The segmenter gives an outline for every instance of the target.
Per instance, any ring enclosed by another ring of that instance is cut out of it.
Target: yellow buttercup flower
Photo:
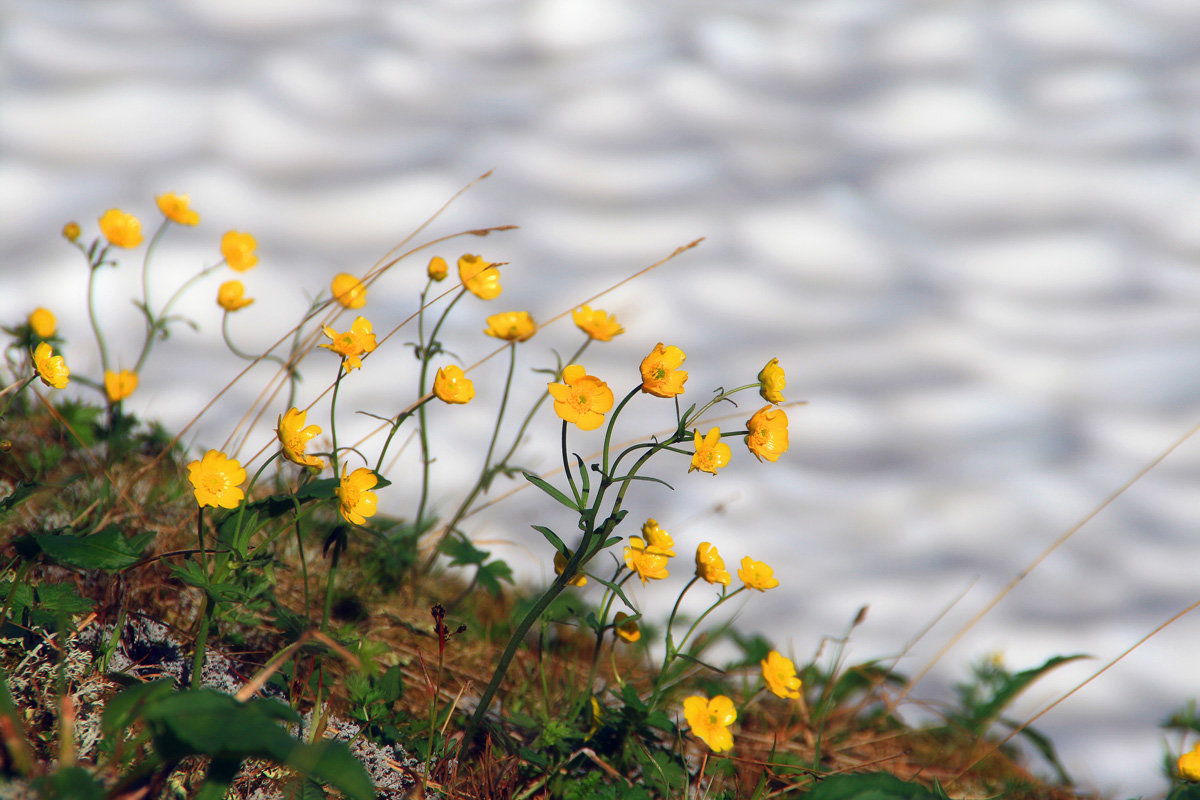
[[[319,345],[342,356],[344,368],[348,371],[362,367],[361,356],[376,349],[376,339],[370,322],[360,315],[354,321],[350,330],[342,333],[337,332],[328,326],[323,326],[323,333],[331,339],[331,343]]]
[[[745,438],[745,443],[752,454],[761,461],[766,460],[774,463],[788,448],[788,419],[784,409],[765,405],[751,416],[747,423],[748,434]]]
[[[772,358],[758,374],[760,385],[760,394],[766,401],[776,404],[781,404],[785,401],[782,392],[786,385],[785,372],[778,364],[778,358]]]
[[[623,612],[617,612],[614,618],[614,630],[617,637],[626,642],[630,643],[634,643],[640,640],[641,634],[639,627],[636,620],[630,619],[628,615]]]
[[[322,469],[325,464],[320,457],[305,454],[306,448],[309,442],[321,433],[321,428],[316,425],[305,426],[307,411],[291,408],[277,419],[277,434],[283,456],[290,461],[302,466]]]
[[[702,437],[698,431],[694,432],[694,452],[688,471],[699,470],[715,475],[718,469],[727,465],[731,457],[732,451],[729,446],[721,441],[721,435],[718,427],[712,427],[706,436]]]
[[[42,339],[47,339],[55,335],[56,329],[56,317],[52,312],[43,307],[39,307],[29,314],[27,321],[34,334]]]
[[[439,256],[433,256],[430,261],[427,268],[428,277],[434,281],[440,282],[446,278],[448,274],[448,268],[446,260]]]
[[[224,281],[219,287],[217,298],[218,305],[227,312],[234,312],[253,303],[254,299],[244,297],[245,288],[243,283],[239,280]]]
[[[464,404],[469,402],[475,395],[473,383],[457,365],[448,365],[437,371],[433,386],[434,395],[447,404]]]
[[[246,480],[246,473],[237,460],[227,458],[224,453],[216,450],[209,450],[201,460],[194,461],[188,464],[189,480],[193,486],[196,500],[201,507],[208,506],[227,508],[236,508],[245,496],[239,485]]]
[[[674,346],[665,346],[660,342],[641,363],[640,368],[642,379],[642,391],[658,397],[668,398],[677,396],[683,392],[688,373],[678,369],[686,357],[682,350]]]
[[[252,268],[258,263],[258,259],[254,252],[257,246],[256,238],[250,234],[231,230],[224,234],[221,241],[220,248],[222,255],[229,266],[236,271],[244,272]]]
[[[493,299],[503,291],[499,281],[499,272],[497,265],[484,261],[479,255],[465,254],[458,259],[458,270],[460,279],[465,287],[472,293],[483,300]]]
[[[138,385],[138,374],[129,370],[123,370],[119,372],[105,371],[104,382],[107,397],[111,403],[117,403],[132,395]]]
[[[772,650],[766,659],[760,662],[763,676],[769,690],[780,698],[791,699],[797,699],[801,697],[800,689],[802,685],[802,681],[797,675],[794,664],[791,660],[777,652]]]
[[[613,394],[606,383],[595,377],[587,374],[581,365],[573,364],[564,368],[562,376],[565,383],[548,383],[548,390],[554,401],[554,411],[563,421],[575,423],[581,430],[587,431],[594,430],[604,422],[604,414],[612,408],[614,400]]]
[[[64,357],[60,355],[54,355],[52,348],[48,343],[43,341],[37,345],[33,352],[34,365],[39,378],[47,386],[58,389],[65,388],[69,381],[70,371],[66,365]]]
[[[331,288],[334,299],[342,306],[349,309],[358,309],[366,305],[367,289],[361,281],[353,275],[346,273],[340,273],[332,279]]]
[[[655,519],[649,518],[643,525],[641,529],[646,545],[646,551],[669,557],[675,557],[673,538],[663,529],[659,525]]]
[[[511,311],[497,314],[487,317],[486,321],[489,326],[483,332],[490,336],[508,341],[515,341],[520,342],[528,339],[536,332],[537,326],[528,311]]]
[[[343,518],[353,524],[361,525],[365,523],[365,518],[374,515],[377,509],[377,495],[369,490],[377,484],[378,478],[372,470],[362,467],[347,475],[347,466],[343,465],[342,474],[339,486],[334,490],[339,500],[339,510]]]
[[[649,580],[660,580],[668,577],[668,556],[649,550],[645,541],[639,537],[630,537],[629,546],[624,548],[624,561],[629,569],[636,572],[643,585]]]
[[[1180,777],[1188,781],[1200,781],[1200,743],[1191,751],[1184,754],[1178,759],[1177,768]]]
[[[720,583],[726,586],[730,585],[731,579],[730,573],[726,570],[724,562],[716,547],[708,542],[702,542],[697,549],[695,558],[696,564],[696,575],[710,584]]]
[[[137,246],[144,240],[141,231],[140,221],[134,216],[115,208],[110,208],[99,219],[99,225],[102,233],[112,246],[124,248],[132,248]]]
[[[190,196],[185,194],[180,195],[172,193],[167,193],[156,197],[156,202],[160,210],[166,218],[180,225],[195,226],[200,222],[198,213],[190,209]]]
[[[570,556],[570,551],[566,554],[556,551],[553,562],[555,571],[557,575],[562,575]],[[568,580],[567,585],[583,587],[587,582],[587,578],[582,572],[578,572]]]
[[[747,588],[764,591],[779,586],[779,581],[773,575],[773,568],[762,562],[756,561],[748,556],[743,558],[737,573]]]
[[[733,738],[729,727],[736,720],[737,716],[733,703],[729,697],[721,695],[708,699],[698,694],[685,699],[683,705],[685,718],[693,734],[707,744],[709,748],[715,752],[720,752],[733,748]]]
[[[591,338],[601,341],[610,341],[615,336],[625,332],[614,316],[601,310],[592,310],[588,305],[583,305],[572,313],[573,321],[581,330]]]
[[[71,242],[75,242],[81,234],[81,230],[79,224],[73,221],[65,224],[62,230],[62,236]]]

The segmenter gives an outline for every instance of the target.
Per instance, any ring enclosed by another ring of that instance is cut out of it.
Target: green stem
[[[330,425],[332,444],[331,463],[335,479],[340,475],[339,471],[336,417],[336,404],[341,381],[342,377],[345,373],[345,360],[339,363],[338,372],[331,399],[330,420]]]
[[[423,328],[425,297],[432,280],[430,278],[420,296],[420,308],[418,312],[418,345],[421,355],[421,366],[419,376],[418,397],[425,397],[428,373],[431,358],[431,352],[437,343],[438,332],[454,306],[465,294],[465,289],[459,291],[447,306],[435,325],[427,347],[424,339]],[[419,535],[423,531],[422,522],[428,497],[430,466],[429,446],[425,403],[417,408],[422,468],[421,490],[414,525]],[[399,427],[401,421],[399,417],[393,430]]]
[[[438,539],[423,567],[423,572],[428,572],[436,558],[442,543],[452,532],[483,488],[488,479],[489,467],[505,412],[512,384],[515,367],[516,342],[510,342],[509,346],[510,356],[509,365],[497,419],[479,478],[465,500],[460,505]]]
[[[100,355],[102,371],[106,373],[109,371],[109,359],[105,340],[100,327],[95,307],[95,276],[99,269],[100,263],[89,263],[89,276],[87,292],[88,296],[88,313],[91,326],[98,345]]]

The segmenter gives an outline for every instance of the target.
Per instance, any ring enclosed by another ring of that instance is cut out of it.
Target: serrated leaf
[[[283,764],[332,786],[354,800],[374,800],[375,793],[372,781],[344,743],[332,741],[305,744],[289,736],[276,721],[280,716],[296,717],[294,712],[276,701],[254,701],[244,704],[231,697],[209,689],[199,689],[177,692],[144,706],[141,715],[152,735],[156,750],[166,758],[172,760],[191,755],[207,755],[216,760],[242,760],[248,758],[264,758]]]
[[[468,540],[460,536],[452,536],[444,539],[439,548],[441,552],[451,558],[450,565],[457,566],[479,565],[485,562],[489,552],[477,548]]]
[[[30,534],[33,540],[48,559],[60,565],[84,569],[120,570],[136,564],[142,557],[145,549],[154,536],[151,531],[125,539],[118,525],[110,525],[101,531],[87,536],[55,534]]]
[[[513,584],[513,574],[510,566],[502,560],[493,560],[482,565],[478,568],[477,577],[479,584],[494,596],[498,596],[502,590],[500,580]]]
[[[543,479],[528,472],[523,473],[526,479],[558,502],[576,512],[580,511],[579,506],[559,490]]]
[[[80,596],[74,585],[63,583],[47,583],[35,586],[36,605],[43,610],[53,614],[73,615],[87,613],[92,607],[93,603]]]

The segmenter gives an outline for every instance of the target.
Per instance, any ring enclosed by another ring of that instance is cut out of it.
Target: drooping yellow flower
[[[156,197],[156,202],[160,210],[166,218],[180,225],[195,226],[200,222],[198,213],[190,209],[190,196],[185,194],[180,195],[172,193],[167,193]]]
[[[244,272],[252,268],[258,263],[258,259],[254,252],[257,246],[256,238],[252,234],[230,230],[223,235],[220,246],[221,253],[228,265],[237,272]]]
[[[588,305],[583,305],[572,313],[573,321],[581,330],[591,338],[601,341],[610,341],[615,336],[625,332],[614,316],[601,310],[592,310]]]
[[[277,434],[283,456],[290,461],[302,466],[323,469],[324,461],[316,456],[306,454],[306,448],[309,442],[321,433],[321,428],[316,425],[305,426],[307,411],[291,408],[277,419]]]
[[[688,373],[678,369],[686,357],[682,350],[675,346],[665,346],[660,342],[641,363],[640,368],[642,379],[642,391],[658,397],[668,398],[674,397],[683,392]]]
[[[673,538],[659,525],[655,519],[649,518],[643,525],[641,529],[646,545],[646,551],[669,557],[675,557]]]
[[[588,431],[598,428],[604,422],[604,414],[613,407],[614,395],[606,383],[595,377],[587,374],[581,365],[573,364],[564,368],[562,377],[565,383],[548,383],[548,390],[554,401],[554,411],[563,421],[575,423],[581,430]]]
[[[508,341],[515,341],[520,342],[529,339],[536,332],[537,326],[528,311],[509,311],[489,316],[486,320],[488,327],[483,331],[487,335]]]
[[[793,662],[789,659],[776,651],[771,650],[766,659],[760,662],[763,676],[769,690],[780,698],[789,699],[798,699],[801,695],[799,691],[802,685],[802,681],[797,675]]]
[[[254,299],[244,297],[245,288],[243,283],[239,280],[231,280],[223,282],[219,287],[217,298],[218,305],[227,312],[234,312],[253,303]]]
[[[630,643],[634,643],[640,640],[641,636],[641,632],[636,620],[630,619],[628,615],[623,612],[617,612],[614,618],[614,630],[617,637],[626,642]]]
[[[728,586],[731,582],[730,573],[726,570],[724,562],[716,547],[708,542],[702,542],[697,549],[695,558],[696,564],[696,575],[710,584],[715,584],[719,583]]]
[[[660,580],[668,577],[668,556],[649,550],[645,541],[639,537],[630,537],[629,546],[624,548],[624,559],[626,566],[637,574],[643,585],[649,580]]]
[[[729,727],[738,718],[733,703],[729,697],[721,695],[708,699],[698,694],[685,699],[683,705],[685,718],[693,734],[707,744],[709,748],[715,752],[720,752],[733,748],[733,738]]]
[[[436,374],[433,386],[434,395],[447,404],[464,404],[472,400],[475,394],[473,383],[458,365],[447,365],[446,367],[440,368]]]
[[[742,559],[741,564],[737,572],[738,576],[748,588],[764,591],[779,586],[779,581],[773,575],[773,569],[763,562],[756,561],[748,556]]]
[[[111,403],[117,403],[132,395],[138,385],[138,373],[128,370],[121,370],[120,372],[106,371],[104,378],[106,394]]]
[[[334,299],[342,306],[349,309],[359,309],[365,305],[367,296],[367,288],[356,276],[346,273],[338,273],[331,282],[331,289]]]
[[[562,575],[571,554],[570,551],[566,554],[556,551],[553,562],[555,571],[557,575]],[[587,582],[587,577],[580,571],[571,576],[566,585],[583,587]]]
[[[446,278],[448,274],[448,265],[444,258],[439,256],[435,256],[430,259],[427,270],[428,277],[434,281],[440,282]]]
[[[721,435],[718,427],[714,427],[702,438],[698,430],[694,432],[694,452],[688,471],[699,470],[715,475],[718,469],[727,465],[731,457],[732,451],[729,446],[721,441]]]
[[[137,246],[144,240],[141,231],[140,221],[134,216],[114,207],[104,213],[99,219],[99,225],[102,233],[111,245],[123,248],[132,248]]]
[[[347,475],[347,466],[343,465],[340,483],[335,492],[339,499],[339,510],[343,518],[353,524],[361,525],[365,523],[365,518],[374,515],[377,509],[377,495],[369,490],[377,484],[378,478],[372,470],[362,467]]]
[[[760,395],[769,403],[780,404],[784,402],[782,392],[786,384],[785,372],[778,364],[778,358],[772,358],[758,374],[760,385]]]
[[[465,254],[458,259],[458,270],[460,279],[464,285],[471,293],[484,300],[495,299],[502,291],[499,281],[499,272],[497,265],[484,261],[479,255]]]
[[[55,335],[56,329],[56,317],[52,312],[43,307],[39,307],[30,313],[27,321],[34,334],[42,339],[47,339]]]
[[[72,221],[65,224],[62,230],[62,236],[71,242],[75,242],[81,234],[81,230],[79,224],[73,221]]]
[[[766,460],[774,463],[789,447],[788,430],[788,419],[784,409],[772,406],[764,406],[752,415],[747,422],[748,434],[745,438],[745,443],[752,454],[761,461]]]
[[[200,507],[209,506],[235,509],[244,497],[244,491],[238,487],[246,478],[246,473],[237,460],[227,458],[224,453],[216,450],[209,450],[201,460],[194,461],[188,464],[189,480],[193,486],[196,500]]]
[[[34,365],[39,378],[47,386],[58,389],[65,388],[69,381],[70,371],[66,365],[64,357],[60,355],[54,355],[52,348],[48,342],[40,342],[33,352]]]
[[[342,356],[344,368],[349,371],[362,366],[361,356],[376,349],[376,339],[370,322],[360,315],[354,321],[350,330],[342,333],[337,332],[328,326],[323,326],[323,333],[331,339],[331,343],[319,345]]]
[[[1185,753],[1178,759],[1177,768],[1180,777],[1188,781],[1200,781],[1200,742],[1192,751]]]

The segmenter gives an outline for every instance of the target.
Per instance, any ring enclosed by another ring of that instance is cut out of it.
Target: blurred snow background
[[[244,347],[268,345],[337,271],[362,273],[469,180],[495,169],[430,227],[430,235],[511,222],[522,230],[435,249],[451,261],[462,251],[506,261],[503,296],[488,306],[467,298],[446,335],[468,362],[493,349],[478,332],[486,313],[526,307],[543,320],[702,235],[705,244],[596,303],[618,314],[629,333],[588,353],[588,367],[619,389],[635,379],[636,362],[660,339],[686,350],[695,400],[715,386],[747,383],[772,355],[788,369],[788,398],[811,402],[790,412],[792,449],[778,466],[758,465],[739,447],[732,467],[715,480],[669,463],[660,471],[679,491],[641,493],[630,515],[657,517],[686,551],[708,538],[734,563],[745,552],[774,565],[784,586],[749,603],[742,619],[804,659],[869,603],[871,612],[850,643],[852,660],[893,655],[963,590],[968,594],[898,667],[912,674],[977,610],[1050,543],[1200,419],[1200,7],[1192,0],[659,0],[481,0],[452,2],[160,0],[5,0],[0,11],[0,320],[16,321],[40,304],[58,313],[73,371],[97,372],[84,309],[86,270],[57,234],[73,218],[92,236],[102,211],[117,205],[155,226],[154,194],[190,192],[201,228],[170,231],[160,251],[156,297],[214,258],[220,233],[236,227],[258,237],[260,266],[242,277],[257,303],[231,322]],[[949,653],[914,696],[942,700],[970,662],[998,650],[1016,670],[1060,653],[1094,654],[1034,688],[1012,715],[1029,716],[1197,597],[1199,445],[1190,441],[1053,555]],[[1159,721],[1199,690],[1200,620],[1186,617],[1039,721],[1077,780],[1113,796],[1161,794]],[[130,407],[178,429],[240,367],[221,347],[213,279],[183,305],[203,331],[181,331],[153,355]],[[369,361],[343,406],[390,414],[412,391],[411,360],[396,348]],[[101,278],[102,313],[119,353],[134,359],[138,254]],[[541,507],[520,498],[510,514],[478,518],[478,537],[516,543],[506,554],[525,575],[545,574],[544,544],[525,526]],[[482,416],[438,408],[442,476],[478,469]],[[400,265],[376,286],[366,311],[381,330],[411,314],[427,253]],[[196,447],[219,446],[262,382],[241,383],[197,428]],[[568,320],[523,345],[521,369],[543,365],[547,346],[568,354],[578,341]],[[494,407],[504,364],[496,358],[476,375],[479,408]],[[411,514],[412,482],[393,477],[387,510]],[[526,464],[553,466],[554,441],[532,445]],[[314,357],[303,389],[325,386]],[[648,406],[647,427],[661,427],[668,412]]]

